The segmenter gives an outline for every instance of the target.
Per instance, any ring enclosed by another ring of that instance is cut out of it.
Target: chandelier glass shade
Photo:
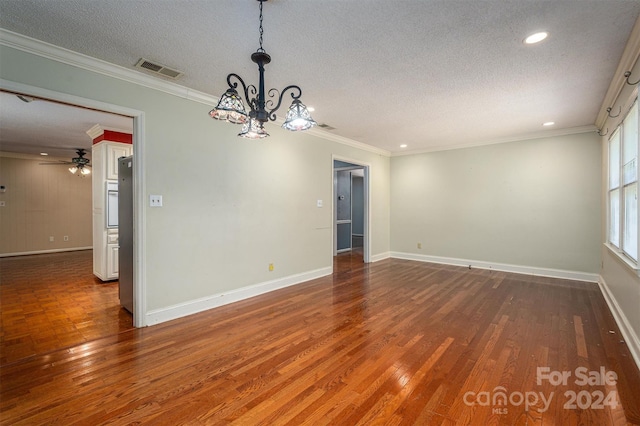
[[[247,121],[248,115],[246,112],[243,101],[234,88],[229,88],[222,96],[215,109],[210,111],[210,116],[215,119],[222,120],[235,124],[242,124]]]
[[[263,39],[263,3],[268,0],[257,0],[260,4],[259,49],[251,55],[252,61],[257,64],[259,73],[259,83],[257,88],[253,85],[246,85],[242,78],[236,74],[232,73],[227,76],[227,82],[229,87],[221,97],[216,107],[209,112],[211,118],[237,124],[244,124],[239,136],[252,139],[261,139],[269,136],[264,127],[264,123],[276,120],[276,112],[282,104],[284,94],[289,92],[293,100],[282,127],[292,131],[300,131],[307,130],[317,125],[311,116],[307,108],[300,100],[302,92],[299,86],[289,85],[281,91],[272,88],[268,92],[268,100],[264,80],[264,66],[270,62],[271,58],[262,47]],[[242,86],[242,93],[238,94],[238,84]],[[245,106],[245,101],[250,108],[248,114]]]
[[[245,138],[252,139],[261,139],[270,136],[264,128],[263,123],[253,118],[249,118],[243,125],[242,129],[238,136]]]
[[[298,99],[294,99],[287,113],[284,123],[282,127],[292,131],[302,131],[307,130],[316,125],[316,122],[312,119],[306,106]]]

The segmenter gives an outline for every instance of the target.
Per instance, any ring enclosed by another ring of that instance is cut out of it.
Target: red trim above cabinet
[[[104,130],[103,134],[100,135],[93,139],[93,144],[96,144],[104,140],[121,143],[132,144],[132,134],[125,133],[114,131],[108,130]]]

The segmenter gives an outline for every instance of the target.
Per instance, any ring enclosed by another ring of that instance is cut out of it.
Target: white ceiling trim
[[[193,90],[175,83],[163,81],[153,77],[116,65],[45,42],[0,28],[0,44],[12,48],[86,70],[146,87],[179,97],[211,106],[217,104],[219,98],[200,91]],[[313,129],[307,132],[317,137],[381,155],[390,156],[390,152],[364,143],[329,133],[319,129]],[[8,90],[19,92],[15,84],[6,80],[0,80],[0,86]],[[282,124],[283,120],[277,120],[276,123]],[[34,94],[24,91],[25,94]]]
[[[103,126],[99,124],[96,124],[88,130],[87,129],[86,134],[93,140],[102,135],[106,131],[112,131],[127,134],[131,134],[131,131],[129,130]]]
[[[45,42],[0,28],[0,44],[9,47],[69,65],[118,79],[137,84],[173,95],[211,105],[217,103],[218,99],[210,95],[192,90],[180,85],[163,81],[119,66]]]
[[[595,125],[589,125],[572,128],[543,131],[524,135],[485,141],[481,141],[476,143],[452,146],[445,146],[419,150],[414,150],[392,153],[391,157],[419,154],[425,153],[451,150],[477,147],[491,145],[529,140],[545,138],[565,136],[568,135],[595,132],[598,130]]]
[[[317,128],[313,128],[304,132],[323,138],[327,140],[350,146],[356,148],[389,157],[391,156],[391,152],[389,151],[347,138],[337,135],[326,132]]]

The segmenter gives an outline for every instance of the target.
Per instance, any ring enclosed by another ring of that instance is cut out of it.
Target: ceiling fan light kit
[[[251,56],[252,61],[258,65],[259,75],[258,89],[253,85],[247,86],[241,77],[234,73],[227,75],[227,82],[229,87],[221,97],[216,107],[208,113],[212,118],[229,122],[235,124],[244,124],[238,136],[253,139],[261,139],[269,136],[264,127],[264,123],[276,120],[276,112],[282,104],[283,96],[287,91],[291,91],[292,103],[289,109],[284,123],[282,127],[292,131],[300,131],[307,130],[317,125],[311,116],[307,108],[300,100],[302,92],[298,85],[289,85],[281,91],[272,88],[268,92],[269,99],[267,99],[264,86],[264,66],[270,62],[271,58],[263,48],[263,3],[268,0],[256,0],[260,3],[259,28],[259,48]],[[238,83],[242,84],[244,100],[237,91]],[[244,104],[245,100],[250,107],[251,111],[247,112]],[[272,108],[274,100],[278,96],[277,104]],[[238,80],[232,83],[232,79]]]
[[[82,177],[89,175],[91,173],[90,164],[90,160],[83,157],[87,154],[85,149],[77,149],[76,151],[77,157],[72,158],[71,161],[62,161],[57,163],[55,162],[39,163],[42,165],[72,165],[68,169],[70,173],[75,174]]]
[[[83,149],[78,149],[77,152],[78,157],[76,157],[71,160],[74,165],[68,169],[72,174],[76,174],[79,176],[85,176],[91,173],[89,166],[90,160],[83,157],[86,155],[86,151]]]
[[[79,176],[85,176],[90,174],[91,173],[90,169],[86,166],[78,166],[80,167],[73,166],[68,169],[72,174],[76,174]]]

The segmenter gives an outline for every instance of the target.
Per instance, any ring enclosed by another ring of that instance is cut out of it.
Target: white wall
[[[163,194],[163,208],[144,208],[146,231],[146,264],[140,266],[146,275],[147,313],[188,306],[174,311],[181,315],[189,312],[189,303],[258,284],[319,270],[329,271],[332,263],[332,217],[330,200],[332,188],[332,155],[353,159],[371,165],[372,257],[389,252],[389,157],[306,134],[284,131],[275,124],[267,124],[271,138],[261,141],[251,141],[236,137],[239,127],[209,119],[210,106],[3,46],[0,50],[2,64],[0,75],[3,79],[142,111],[145,115],[145,140],[144,201],[151,194]],[[317,199],[325,200],[323,209],[315,207]],[[274,263],[275,271],[268,272],[268,263]]]
[[[597,273],[600,266],[600,179],[601,159],[599,138],[594,132],[573,135],[515,142],[448,151],[393,157],[391,163],[391,248],[393,252],[558,270]]]

